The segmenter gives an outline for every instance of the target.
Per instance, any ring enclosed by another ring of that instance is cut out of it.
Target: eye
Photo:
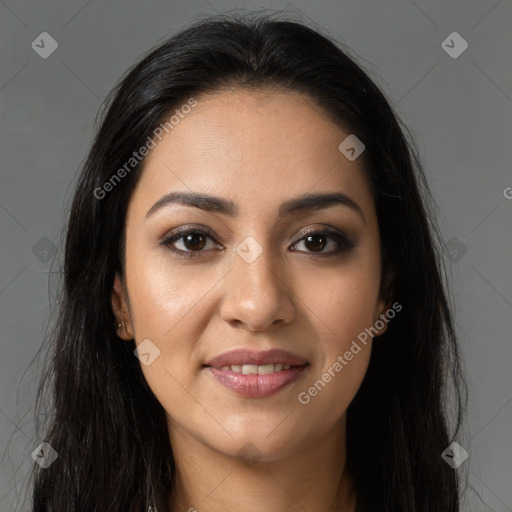
[[[333,256],[343,251],[349,250],[354,247],[354,243],[349,240],[345,235],[337,231],[330,229],[325,229],[321,230],[314,230],[310,231],[295,244],[292,247],[292,251],[295,251],[294,247],[302,243],[306,248],[306,252],[318,255],[322,257]],[[329,239],[331,242],[330,246],[334,245],[334,249],[329,251],[323,251],[329,244]]]
[[[200,253],[207,249],[215,249],[222,250],[222,247],[213,235],[206,229],[191,228],[184,227],[176,230],[159,244],[166,247],[172,252],[179,257],[192,258],[198,257]],[[291,251],[298,252],[305,252],[322,257],[334,256],[343,251],[347,251],[355,246],[353,242],[349,240],[347,236],[341,232],[329,228],[325,228],[321,230],[310,230],[300,239],[292,245]],[[301,250],[297,251],[296,247],[302,243],[306,250]],[[334,246],[331,250],[325,251],[324,249],[330,245]]]
[[[216,241],[213,236],[206,231],[195,228],[181,228],[174,231],[171,235],[161,242],[161,246],[166,246],[169,250],[179,256],[191,258],[195,257],[206,248],[207,249],[213,249],[222,247]],[[207,248],[208,240],[212,242],[211,246]],[[181,244],[181,247],[175,247]]]

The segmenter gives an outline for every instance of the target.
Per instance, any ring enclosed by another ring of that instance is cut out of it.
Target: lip
[[[211,367],[204,368],[211,373],[222,385],[240,395],[249,398],[264,398],[273,395],[296,380],[299,376],[309,365],[291,367],[290,369],[267,375],[261,375],[255,374],[247,375],[229,370],[223,370]]]
[[[309,365],[302,357],[287,351],[275,349],[263,352],[258,352],[241,349],[224,353],[212,359],[205,365],[205,369],[221,384],[228,389],[242,396],[249,398],[263,398],[273,395],[294,382]],[[257,365],[274,364],[286,364],[291,365],[289,369],[266,375],[252,374],[248,375],[221,368],[227,366],[245,364]]]
[[[249,364],[255,365],[276,364],[288,364],[291,366],[302,366],[307,364],[307,361],[295,354],[286,350],[274,349],[266,351],[253,351],[245,349],[235,349],[219,355],[207,362],[206,366],[219,369],[225,366]]]

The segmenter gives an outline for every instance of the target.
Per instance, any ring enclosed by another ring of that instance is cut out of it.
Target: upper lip
[[[205,365],[220,369],[225,366],[250,364],[255,365],[278,364],[288,364],[291,366],[303,366],[308,362],[296,354],[285,350],[275,349],[264,351],[253,351],[245,349],[235,349],[219,355],[207,362]]]

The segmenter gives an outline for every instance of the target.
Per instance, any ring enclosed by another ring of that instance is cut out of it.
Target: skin
[[[111,304],[118,320],[126,325],[117,332],[122,339],[151,340],[161,353],[149,366],[140,364],[146,380],[167,414],[169,435],[178,470],[175,493],[169,498],[172,511],[266,510],[270,512],[314,510],[354,512],[355,497],[346,468],[346,412],[367,371],[372,339],[306,406],[298,402],[298,393],[305,391],[349,348],[360,332],[373,325],[389,307],[380,296],[381,259],[378,223],[368,181],[362,171],[361,160],[349,161],[337,148],[349,133],[333,122],[313,100],[303,94],[275,89],[255,90],[236,89],[198,97],[198,103],[148,155],[143,172],[129,204],[126,222],[126,262],[124,276],[116,275]],[[244,398],[225,388],[202,366],[210,359],[235,347],[262,350],[281,348],[302,356],[310,364],[297,381],[267,399]],[[165,194],[175,191],[200,192],[231,199],[240,208],[237,217],[178,204],[167,205],[146,219],[147,211]],[[340,204],[278,218],[281,202],[307,193],[344,193],[359,205],[362,213]],[[178,226],[209,227],[216,239],[205,238],[203,248],[176,238],[172,247],[197,254],[196,258],[181,258],[159,244]],[[336,240],[307,244],[304,229],[323,229],[327,225],[346,233],[356,245],[331,257],[320,256],[336,251]],[[262,254],[250,264],[236,253],[237,246],[249,235],[261,246]],[[255,455],[249,462],[238,455],[248,443]]]

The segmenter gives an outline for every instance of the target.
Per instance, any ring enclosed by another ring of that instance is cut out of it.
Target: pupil
[[[325,246],[325,238],[326,237],[321,234],[318,234],[314,235],[309,235],[306,239],[305,243],[309,250],[317,251],[315,250],[321,251]],[[320,239],[321,241],[319,244],[314,242],[315,239]]]
[[[203,248],[204,246],[204,238],[202,234],[198,233],[196,233],[186,234],[184,243],[188,250],[199,250]],[[198,240],[202,238],[203,240],[201,241]],[[196,246],[196,244],[199,244],[199,247]]]

